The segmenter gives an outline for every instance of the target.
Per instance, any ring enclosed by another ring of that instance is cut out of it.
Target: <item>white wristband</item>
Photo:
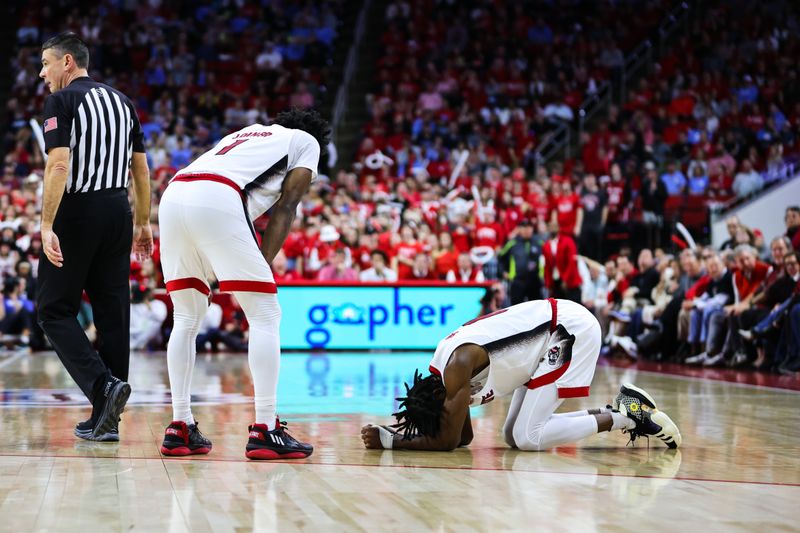
[[[379,434],[382,446],[385,449],[392,449],[393,445],[394,434],[385,428],[381,426],[377,426],[379,431]]]

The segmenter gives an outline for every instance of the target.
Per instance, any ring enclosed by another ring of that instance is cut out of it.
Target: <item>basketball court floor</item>
[[[75,423],[89,416],[85,402],[54,354],[0,356],[0,531],[321,531],[506,531],[698,531],[797,531],[800,514],[800,384],[798,380],[726,371],[685,373],[679,366],[632,368],[603,364],[597,369],[590,398],[565,402],[562,411],[608,404],[624,381],[646,388],[679,425],[683,436],[683,448],[669,451],[659,442],[642,440],[630,447],[621,432],[600,434],[580,443],[540,453],[509,450],[499,435],[508,401],[498,401],[472,411],[476,437],[470,447],[447,453],[364,450],[359,437],[360,426],[369,422],[385,423],[414,368],[427,368],[428,354],[283,354],[278,409],[294,434],[315,444],[316,451],[308,460],[254,463],[244,459],[248,423],[252,423],[252,387],[245,355],[198,356],[194,382],[195,417],[215,446],[211,454],[201,458],[164,459],[158,452],[163,432],[171,417],[165,354],[135,354],[130,378],[134,391],[120,427],[122,441],[118,444],[82,442],[71,435]]]

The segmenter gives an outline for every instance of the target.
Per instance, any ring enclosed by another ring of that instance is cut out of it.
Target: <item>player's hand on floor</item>
[[[380,437],[380,431],[379,426],[368,424],[363,426],[361,432],[361,437],[364,444],[367,449],[384,449]],[[381,426],[386,430],[394,434],[397,432],[386,426]]]

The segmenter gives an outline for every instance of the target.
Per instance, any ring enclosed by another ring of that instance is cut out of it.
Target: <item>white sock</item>
[[[280,339],[279,332],[281,311],[276,294],[249,293],[235,292],[236,297],[245,313],[250,327],[249,334],[248,359],[254,385],[255,423],[266,425],[269,430],[275,429],[276,419],[276,397],[280,365]]]
[[[192,372],[194,367],[196,352],[195,340],[201,323],[207,309],[208,303],[206,296],[192,289],[187,289],[169,293],[174,305],[174,326],[167,346],[167,360],[173,411],[173,421],[182,421],[189,425],[195,423],[191,410],[190,404]]]
[[[635,428],[635,421],[620,413],[614,412],[610,412],[613,422],[612,426],[611,431],[615,430],[630,429]]]
[[[546,423],[542,429],[538,449],[545,450],[565,444],[576,442],[597,433],[598,431],[597,418],[593,415],[582,415],[584,416],[560,417],[551,417]]]

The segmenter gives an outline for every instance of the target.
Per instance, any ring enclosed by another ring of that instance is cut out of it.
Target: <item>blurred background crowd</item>
[[[791,175],[799,152],[800,101],[798,5],[791,2],[711,1],[686,16],[686,26],[633,83],[627,76],[626,59],[643,42],[654,42],[662,23],[681,6],[673,2],[550,2],[403,0],[379,4],[374,47],[363,100],[367,113],[353,149],[332,145],[274,268],[277,282],[397,282],[486,283],[483,311],[549,295],[581,301],[601,318],[607,351],[706,365],[754,366],[788,372],[800,371],[800,317],[796,250],[800,249],[800,208],[784,212],[785,234],[767,234],[732,217],[726,222],[731,237],[720,247],[710,247],[709,209],[725,209],[757,196]],[[43,346],[35,324],[36,270],[41,246],[38,230],[43,160],[28,122],[39,118],[46,92],[38,77],[40,42],[66,27],[77,31],[91,47],[90,75],[115,86],[133,98],[145,132],[155,202],[172,176],[226,134],[294,106],[332,111],[354,18],[344,0],[235,2],[202,0],[195,2],[113,0],[51,3],[33,0],[18,10],[3,127],[4,168],[0,192],[0,268],[3,284],[2,330],[6,344]],[[153,261],[132,264],[132,347],[159,348],[170,326],[156,248]],[[234,300],[219,294],[198,342],[199,349],[242,349],[248,329]],[[628,88],[590,121],[583,121],[583,103],[602,96],[604,86]],[[543,158],[540,149],[565,127],[577,132],[570,146],[556,157]],[[80,317],[91,335],[93,328],[89,301]]]

